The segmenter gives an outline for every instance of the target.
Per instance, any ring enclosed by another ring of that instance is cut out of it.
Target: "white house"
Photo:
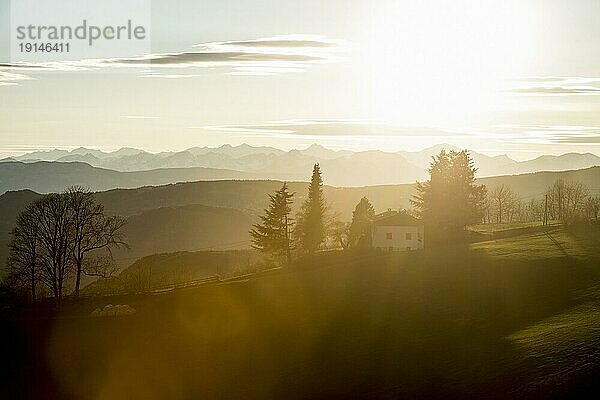
[[[379,249],[394,251],[406,251],[424,249],[424,226],[420,220],[410,215],[404,211],[399,212],[395,211],[388,211],[378,215],[373,222],[372,233],[372,246]]]

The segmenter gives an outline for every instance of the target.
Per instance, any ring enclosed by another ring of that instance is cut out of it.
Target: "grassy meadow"
[[[554,225],[545,233],[530,227],[514,236],[414,253],[379,253],[371,251],[326,252],[297,261],[292,267],[156,294],[89,297],[65,305],[59,315],[43,305],[18,312],[3,310],[2,354],[18,354],[11,366],[18,379],[3,383],[3,390],[30,398],[82,398],[105,399],[136,398],[154,399],[219,398],[520,398],[583,396],[597,385],[594,377],[600,372],[598,330],[600,326],[600,278],[597,231],[573,231]],[[137,310],[133,315],[93,317],[89,313],[108,304],[126,304]],[[33,377],[38,384],[27,385]]]

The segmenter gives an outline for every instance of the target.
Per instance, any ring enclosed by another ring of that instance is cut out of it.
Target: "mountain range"
[[[285,151],[271,147],[253,147],[246,144],[236,146],[226,145],[217,148],[203,147],[194,147],[183,151],[152,153],[132,148],[122,148],[113,152],[105,152],[81,147],[70,151],[62,150],[39,151],[1,160],[0,169],[0,191],[32,187],[8,185],[4,182],[10,180],[5,170],[11,163],[13,172],[8,175],[23,173],[26,167],[18,168],[15,164],[29,164],[42,162],[65,163],[84,163],[98,169],[87,169],[83,166],[79,167],[82,171],[69,170],[71,174],[89,174],[115,183],[115,187],[132,187],[181,181],[227,179],[276,179],[296,181],[303,181],[309,178],[313,163],[319,162],[323,170],[325,183],[337,186],[357,186],[387,184],[409,183],[426,178],[430,159],[442,150],[459,150],[452,145],[440,144],[415,152],[402,151],[398,152],[332,150],[316,144],[302,150]],[[490,156],[470,150],[471,155],[478,170],[477,177],[518,174],[541,171],[556,171],[586,168],[600,165],[600,157],[590,153],[569,153],[558,156],[546,155],[527,161],[516,161],[504,155]],[[95,190],[101,190],[109,188],[99,183]],[[51,168],[47,163],[37,169]],[[16,182],[23,181],[23,177],[15,177]],[[124,173],[118,175],[108,170]],[[30,172],[42,177],[38,172]]]

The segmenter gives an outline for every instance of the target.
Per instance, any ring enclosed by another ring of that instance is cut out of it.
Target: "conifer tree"
[[[313,253],[319,249],[326,239],[326,216],[327,208],[324,197],[322,187],[323,183],[319,164],[317,162],[314,166],[306,200],[303,204],[297,217],[297,223],[295,233],[297,239],[302,249],[306,252]]]
[[[288,191],[287,183],[284,182],[281,188],[273,194],[269,194],[270,202],[269,206],[265,211],[265,215],[260,217],[262,222],[254,225],[250,233],[253,248],[270,255],[274,260],[279,261],[284,260],[289,264],[291,261],[291,242],[290,237],[292,222],[289,216],[291,209],[292,199],[294,194]]]
[[[485,185],[476,185],[474,176],[476,171],[471,158],[466,150],[458,152],[454,151],[447,152],[443,150],[434,158],[429,169],[430,179],[424,183],[418,182],[416,186],[417,194],[411,199],[411,203],[419,216],[423,218],[429,242],[445,242],[463,238],[466,225],[482,221],[486,191]]]
[[[350,243],[355,246],[368,245],[370,237],[370,227],[375,214],[374,208],[367,197],[363,197],[356,206],[353,212],[352,221],[349,229]]]

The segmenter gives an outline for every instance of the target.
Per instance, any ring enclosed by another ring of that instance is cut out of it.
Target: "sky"
[[[545,154],[588,152],[600,155],[600,26],[600,2],[593,0],[498,1],[474,0],[441,1],[273,0],[166,1],[130,0],[100,2],[65,0],[0,0],[0,158],[37,150],[85,146],[109,151],[128,146],[157,152],[226,144],[268,145],[284,149],[303,148],[315,142],[334,149],[417,150],[443,142],[493,155],[506,154],[519,161]],[[74,42],[70,54],[20,54],[16,26],[30,24],[75,24],[83,18],[98,25],[118,24],[129,19],[145,28],[147,36],[142,41],[106,41],[83,47]]]

